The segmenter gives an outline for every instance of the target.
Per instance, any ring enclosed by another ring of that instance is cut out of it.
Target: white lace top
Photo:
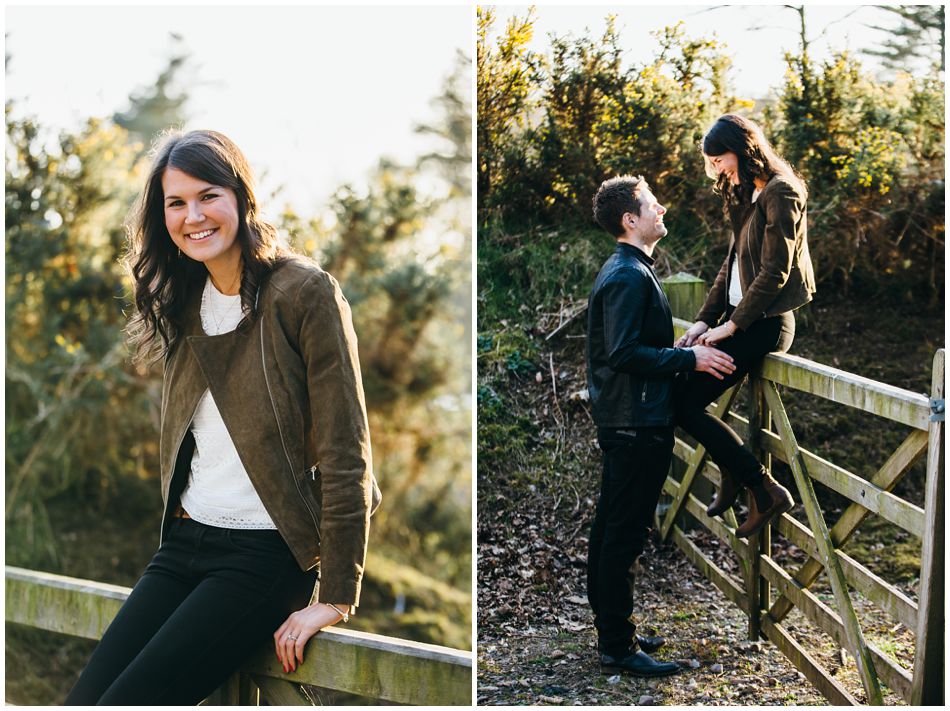
[[[734,307],[738,306],[742,298],[742,293],[736,260],[736,255],[733,254],[730,271],[729,294],[729,303]],[[752,197],[752,202],[755,203],[762,190],[756,187]]]
[[[240,529],[276,529],[254,488],[242,464],[210,391],[206,391],[200,401],[191,424],[196,446],[192,460],[189,478],[181,497],[181,505],[193,519],[210,526]],[[229,296],[221,294],[213,285],[209,276],[202,297],[200,312],[203,329],[207,335],[217,335],[233,331],[243,316],[239,295]]]

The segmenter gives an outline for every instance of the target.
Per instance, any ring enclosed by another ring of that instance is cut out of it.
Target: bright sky
[[[262,197],[282,183],[284,199],[309,215],[343,182],[361,183],[383,155],[408,163],[434,147],[433,139],[414,135],[413,126],[436,118],[431,102],[454,67],[457,47],[470,56],[473,37],[473,10],[464,6],[391,7],[191,7],[179,5],[162,7],[8,7],[5,12],[8,61],[5,98],[14,100],[16,115],[34,114],[44,126],[74,128],[88,116],[108,116],[127,107],[127,95],[151,83],[166,66],[173,46],[169,33],[181,34],[184,47],[192,53],[187,88],[190,96],[188,128],[211,128],[224,132],[242,148],[259,177]]]
[[[797,13],[774,2],[755,5],[720,5],[713,7],[703,4],[681,5],[593,6],[541,6],[537,8],[534,39],[531,48],[541,52],[548,49],[552,32],[558,36],[582,34],[586,26],[594,37],[600,37],[606,25],[604,17],[615,13],[626,66],[652,61],[660,47],[650,32],[683,20],[689,37],[710,37],[712,33],[728,46],[728,52],[733,59],[732,79],[740,97],[752,99],[765,97],[769,89],[780,85],[785,71],[784,52],[798,49],[800,23]],[[854,52],[880,42],[887,35],[866,25],[891,27],[897,24],[896,15],[875,7],[852,5],[821,5],[806,3],[806,27],[813,57],[820,61],[830,56],[832,50],[849,49]],[[502,31],[510,16],[524,17],[528,10],[526,6],[499,6],[496,11],[495,33]],[[861,56],[862,61],[872,73],[879,68],[878,60]]]

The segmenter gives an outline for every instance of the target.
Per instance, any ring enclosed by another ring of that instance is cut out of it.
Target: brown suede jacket
[[[358,605],[371,513],[379,503],[379,491],[373,476],[369,433],[355,336],[349,306],[335,280],[311,261],[297,258],[277,267],[258,292],[258,316],[248,325],[218,336],[204,335],[199,316],[201,288],[194,289],[184,314],[182,332],[166,356],[161,411],[161,479],[164,509],[161,535],[187,481],[195,442],[189,426],[203,392],[209,388],[242,462],[264,506],[303,570],[320,565],[319,602]]]
[[[730,318],[739,328],[745,330],[758,319],[777,315],[797,309],[810,301],[815,291],[815,279],[807,242],[807,213],[805,196],[788,180],[776,174],[764,187],[756,202],[733,220],[734,229],[726,258],[696,319],[714,327],[725,312],[728,304],[729,267],[735,252],[743,297]]]

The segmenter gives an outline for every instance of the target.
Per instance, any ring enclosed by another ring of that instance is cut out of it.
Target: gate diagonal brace
[[[808,522],[814,534],[818,552],[831,585],[850,648],[849,652],[854,656],[869,705],[883,705],[883,700],[880,683],[850,598],[848,587],[835,549],[802,455],[776,385],[770,381],[766,381],[763,388],[766,400],[786,452],[787,458],[807,516]]]

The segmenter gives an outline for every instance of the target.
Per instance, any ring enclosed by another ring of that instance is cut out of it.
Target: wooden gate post
[[[228,677],[223,684],[210,695],[207,700],[209,705],[220,706],[236,706],[240,705],[240,672],[235,672]]]
[[[662,280],[662,286],[670,305],[672,315],[676,318],[693,321],[701,308],[706,298],[706,286],[703,279],[681,272]]]
[[[944,705],[944,637],[945,571],[944,540],[945,534],[944,487],[944,425],[942,411],[930,421],[925,498],[925,534],[923,538],[919,595],[919,608],[911,699],[911,705]],[[931,401],[943,404],[945,384],[945,349],[938,349],[934,359]]]
[[[769,582],[762,574],[761,556],[771,557],[771,524],[767,524],[750,540],[748,549],[750,554],[747,581],[747,589],[749,597],[749,639],[755,641],[762,635],[762,616],[766,614],[771,604]],[[771,414],[766,405],[761,378],[757,370],[749,374],[749,447],[769,474],[771,470],[771,456],[764,446],[761,431],[771,429]]]

